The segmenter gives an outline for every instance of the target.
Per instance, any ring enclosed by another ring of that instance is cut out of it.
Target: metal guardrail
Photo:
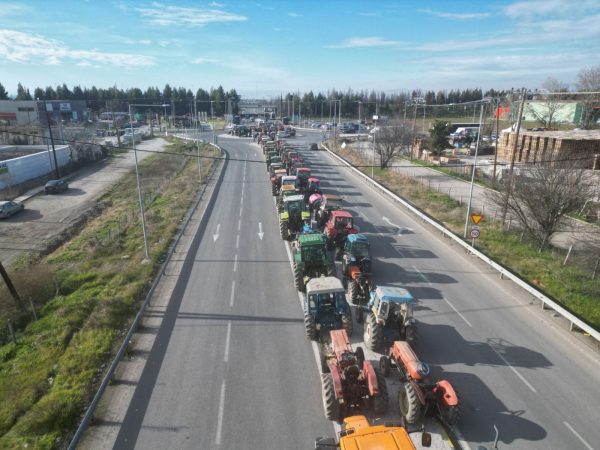
[[[111,363],[94,397],[68,446],[68,450],[75,450],[88,426],[99,403],[103,395],[111,380],[118,365],[130,344],[133,334],[136,332],[141,320],[158,284],[159,284],[167,266],[185,230],[203,198],[208,185],[207,181],[198,196],[195,204],[188,213],[183,225],[180,230],[165,259],[161,265],[152,285],[143,302],[117,353]],[[208,181],[213,176],[217,167],[215,163],[207,179]],[[222,149],[217,145],[209,144],[215,147],[222,153]]]
[[[374,186],[410,211],[425,222],[430,224],[444,235],[450,238],[474,255],[497,271],[504,277],[508,278],[530,294],[542,302],[543,307],[549,307],[562,316],[570,322],[570,330],[576,327],[593,337],[596,341],[600,342],[600,332],[533,287],[527,282],[509,270],[476,249],[467,242],[421,211],[353,166],[344,159],[334,153],[323,144],[320,145],[330,154]]]

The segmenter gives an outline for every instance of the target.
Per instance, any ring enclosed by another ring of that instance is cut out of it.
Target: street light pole
[[[135,144],[135,138],[132,120],[131,104],[128,105],[131,131],[132,135],[132,143],[134,154],[137,185],[138,194],[141,214],[141,219],[143,234],[144,243],[145,259],[148,260],[150,259],[149,255],[147,239],[147,234],[145,222],[145,216],[143,200],[139,172],[138,163],[137,152]]]
[[[485,99],[481,99],[481,106],[479,122],[479,129],[476,144],[475,155],[473,164],[471,180],[467,210],[465,219],[464,232],[463,236],[466,240],[467,234],[468,223],[469,219],[471,210],[473,189],[474,187],[474,180],[476,169],[477,160],[478,154],[479,143],[481,139],[482,125],[483,115],[485,104]]]
[[[47,104],[45,98],[44,101],[44,106],[48,127],[49,133],[52,149],[54,162],[55,166],[55,170],[56,178],[60,178],[60,174],[57,160],[55,146],[53,137],[52,130],[48,113]]]

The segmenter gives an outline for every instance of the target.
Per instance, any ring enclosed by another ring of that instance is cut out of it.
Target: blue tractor
[[[313,278],[308,281],[306,285],[306,296],[304,302],[304,320],[306,337],[311,340],[316,340],[322,331],[336,329],[344,329],[347,335],[351,337],[353,330],[353,323],[350,305],[346,302],[345,291],[341,281],[337,278],[332,276]]]
[[[378,351],[383,349],[385,342],[392,342],[396,340],[407,341],[412,347],[417,339],[416,322],[413,316],[413,308],[414,298],[407,289],[390,286],[379,286],[370,292],[370,297],[366,309],[367,314],[364,327],[364,340],[366,347],[373,351]],[[356,312],[358,323],[362,322],[364,311],[360,307]]]
[[[350,303],[354,305],[365,306],[368,302],[370,293],[372,286],[371,280],[372,268],[372,262],[370,254],[370,246],[366,235],[360,234],[349,234],[346,239],[343,249],[342,262],[342,267],[343,281],[348,290],[348,296]]]

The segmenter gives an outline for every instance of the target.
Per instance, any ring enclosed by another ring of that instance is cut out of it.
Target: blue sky
[[[244,97],[278,96],[281,92],[373,89],[394,92],[416,88],[425,89],[538,87],[549,75],[572,85],[580,69],[600,64],[600,0],[430,1],[218,1],[82,1],[34,1],[0,0],[0,81],[11,94],[15,94],[18,81],[30,88],[59,84],[105,87],[116,85],[122,88],[173,85],[192,89],[222,86],[226,89],[236,88]]]

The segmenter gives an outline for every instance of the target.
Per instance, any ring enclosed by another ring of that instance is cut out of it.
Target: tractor
[[[285,240],[289,240],[302,230],[305,221],[310,219],[309,211],[305,211],[304,200],[303,195],[291,195],[283,198],[283,211],[279,214],[280,230],[281,238]]]
[[[289,196],[293,196],[298,195],[293,185],[283,185],[280,189],[278,195],[276,199],[276,204],[278,213],[281,213],[283,211],[284,203],[284,199]]]
[[[311,278],[306,285],[306,293],[304,301],[304,321],[306,337],[310,340],[317,340],[323,330],[330,329],[344,329],[349,337],[353,333],[353,324],[351,311],[350,307],[345,298],[345,292],[340,280],[334,276]]]
[[[328,254],[325,248],[325,241],[321,234],[317,232],[311,232],[309,228],[306,232],[299,234],[297,240],[293,245],[293,269],[295,285],[299,291],[305,291],[307,282],[311,279],[322,276],[331,276],[335,275],[335,268],[333,260]]]
[[[322,201],[322,196],[320,193],[316,193],[309,196],[307,204],[308,204],[309,211],[311,215],[311,217],[315,215],[314,214],[318,209],[319,208]]]
[[[379,286],[370,292],[370,297],[366,308],[368,312],[365,320],[364,339],[365,344],[370,350],[377,351],[383,347],[385,342],[385,333],[394,334],[392,341],[399,339],[404,340],[413,345],[416,340],[416,322],[413,316],[413,298],[409,291],[403,288],[387,286]],[[356,312],[357,322],[361,323],[363,318],[363,308],[358,308]]]
[[[334,210],[338,210],[342,208],[342,198],[336,195],[330,194],[323,194],[321,201],[318,208],[314,210],[314,220],[317,224],[318,229],[322,230],[329,217],[330,213]]]
[[[342,271],[344,284],[347,285],[347,290],[350,303],[355,305],[366,306],[369,299],[369,295],[372,285],[371,281],[372,263],[370,255],[368,239],[362,234],[349,234],[343,247],[342,266]]]
[[[373,367],[370,361],[366,360],[362,348],[358,346],[354,352],[345,330],[330,330],[330,336],[331,346],[322,350],[321,361],[322,375],[321,373],[323,402],[327,419],[336,421],[340,421],[345,417],[355,408],[372,408],[375,414],[384,414],[388,407],[388,397],[386,381],[379,371]]]
[[[389,375],[390,367],[395,366],[399,373],[399,377],[402,384],[399,389],[399,405],[400,411],[407,423],[414,424],[427,414],[434,414],[449,425],[455,425],[460,419],[461,413],[458,395],[448,380],[442,380],[432,383],[428,378],[430,370],[428,365],[420,361],[409,344],[403,341],[395,341],[390,350],[389,357],[383,355],[380,359],[380,368],[384,376]]]
[[[273,177],[276,170],[285,170],[282,163],[272,163],[269,168],[269,176],[272,177]]]
[[[270,151],[267,155],[266,159],[267,171],[271,170],[270,169],[270,165],[274,163],[281,163],[281,159],[278,155],[276,151]]]
[[[325,223],[324,234],[327,242],[327,246],[329,250],[333,249],[340,250],[342,249],[348,235],[358,233],[358,229],[353,226],[353,217],[349,212],[341,210],[334,210],[329,213],[329,220]]]
[[[310,209],[310,199],[312,195],[316,194],[321,195],[320,184],[320,180],[314,177],[310,177],[308,180],[307,186],[304,192],[305,202],[309,207],[310,212],[312,213],[312,209]]]
[[[277,169],[273,171],[273,175],[271,178],[271,183],[272,195],[277,195],[280,193],[282,177],[286,175],[286,170],[284,169]]]
[[[356,415],[354,416],[346,417],[343,421],[338,441],[333,438],[317,438],[315,441],[315,450],[339,449],[342,450],[379,450],[383,449],[388,450],[416,450],[409,433],[422,430],[409,431],[403,423],[386,422],[385,424],[370,425],[368,419],[363,415]],[[421,446],[427,448],[431,446],[432,439],[431,434],[427,432],[423,432],[421,436]]]
[[[305,167],[301,167],[296,170],[295,176],[296,175],[298,180],[297,184],[297,188],[298,192],[304,194],[308,189],[309,180],[311,173],[311,169]]]

